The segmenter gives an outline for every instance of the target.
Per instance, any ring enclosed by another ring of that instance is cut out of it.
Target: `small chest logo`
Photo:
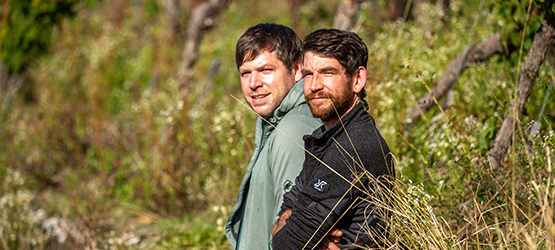
[[[318,178],[317,178],[315,179],[314,180],[313,185],[315,189],[321,192],[327,192],[329,186],[327,182]]]
[[[284,183],[284,192],[286,193],[290,191],[293,185],[293,182],[290,180],[286,180]]]

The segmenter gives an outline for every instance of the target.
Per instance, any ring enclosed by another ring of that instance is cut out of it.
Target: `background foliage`
[[[302,38],[314,29],[331,27],[339,1],[308,0],[299,10],[302,18],[294,24],[286,1],[233,1],[217,19],[214,28],[207,32],[199,48],[201,56],[194,68],[192,89],[185,99],[178,98],[179,85],[175,79],[186,35],[184,30],[196,1],[180,1],[180,25],[173,31],[162,0],[12,1],[2,0],[1,58],[11,76],[22,76],[22,86],[12,84],[0,90],[0,179],[4,180],[0,192],[0,242],[3,249],[72,248],[78,246],[105,249],[229,248],[222,227],[235,200],[238,187],[253,150],[255,115],[235,98],[242,99],[234,58],[235,42],[245,29],[259,22],[276,22],[294,27]],[[528,137],[531,122],[538,118],[549,84],[554,81],[553,60],[543,65],[515,137],[515,142],[501,170],[490,169],[486,156],[515,92],[519,69],[542,19],[542,11],[528,1],[487,1],[482,11],[478,12],[479,1],[450,1],[448,17],[438,3],[423,1],[419,6],[422,14],[411,17],[405,22],[387,20],[388,1],[364,1],[358,16],[355,30],[366,42],[370,50],[368,93],[370,111],[396,157],[401,201],[408,199],[410,206],[394,208],[409,215],[394,218],[396,233],[392,234],[399,245],[413,246],[422,235],[442,241],[436,248],[483,247],[550,249],[555,241],[553,210],[553,165],[555,102],[548,98],[539,135]],[[460,77],[454,88],[454,101],[443,116],[436,107],[415,126],[405,126],[402,117],[427,92],[424,83],[431,86],[439,79],[452,58],[466,48],[468,39],[474,44],[496,32],[502,33],[505,46],[514,48],[510,53],[495,56],[483,63],[469,66]],[[417,235],[403,218],[412,218],[410,225],[416,225],[423,220],[435,222],[424,227],[438,230]],[[472,31],[474,19],[480,24]]]

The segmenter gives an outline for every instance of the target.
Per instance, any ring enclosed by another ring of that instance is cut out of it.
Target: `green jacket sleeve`
[[[280,123],[271,144],[271,148],[269,158],[269,166],[271,166],[272,180],[274,180],[274,197],[276,205],[274,209],[275,220],[277,220],[283,199],[283,195],[290,190],[294,183],[296,178],[301,171],[305,156],[303,136],[307,134],[311,134],[316,126],[320,125],[311,117],[295,114],[290,116],[286,116]]]

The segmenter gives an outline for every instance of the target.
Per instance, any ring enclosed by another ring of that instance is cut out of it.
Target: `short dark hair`
[[[236,56],[235,56],[237,68],[239,68],[243,63],[254,60],[265,51],[272,52],[277,51],[277,58],[282,61],[288,70],[292,70],[293,65],[302,57],[302,42],[299,36],[290,28],[283,25],[272,23],[264,23],[262,24],[258,24],[248,29],[238,40],[236,46]]]
[[[356,72],[360,65],[366,69],[367,69],[368,56],[368,51],[367,47],[360,37],[356,33],[334,29],[321,29],[313,32],[306,37],[303,43],[303,53],[311,52],[319,56],[336,59],[343,67],[347,76],[352,77]],[[359,98],[364,98],[366,94],[364,87],[359,94]]]

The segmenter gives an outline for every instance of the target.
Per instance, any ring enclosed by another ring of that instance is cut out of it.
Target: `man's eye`
[[[249,72],[244,72],[239,75],[242,77],[246,77],[251,73]]]

